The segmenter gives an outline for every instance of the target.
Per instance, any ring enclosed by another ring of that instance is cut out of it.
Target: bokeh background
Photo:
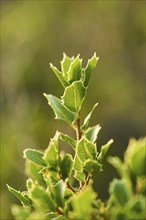
[[[144,33],[145,23],[145,1],[129,1],[108,0],[100,1],[40,1],[34,0],[6,1],[1,1],[1,116],[1,219],[12,219],[10,212],[11,204],[18,202],[8,191],[6,187],[6,183],[20,190],[24,190],[26,177],[24,173],[25,168],[23,156],[23,150],[28,147],[39,149],[46,149],[50,138],[54,136],[56,129],[63,131],[72,135],[72,132],[64,122],[54,120],[54,115],[43,96],[43,92],[50,93],[61,97],[63,90],[49,66],[49,63],[54,63],[59,69],[63,51],[70,56],[79,54],[83,59],[83,65],[85,66],[88,59],[96,52],[100,59],[91,79],[87,96],[82,109],[82,119],[87,115],[95,102],[100,103],[94,113],[91,124],[99,123],[102,127],[97,141],[99,147],[111,138],[115,140],[111,148],[109,154],[114,155],[118,155],[122,158],[130,137],[138,138],[145,135],[144,119],[145,119],[144,91],[145,53],[144,48],[145,38]],[[105,200],[108,196],[108,192],[107,188],[109,183],[116,174],[113,168],[105,161],[104,168],[104,172],[95,176],[94,186],[99,195]]]

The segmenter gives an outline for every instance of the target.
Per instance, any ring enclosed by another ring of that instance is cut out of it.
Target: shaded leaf
[[[55,96],[51,95],[48,95],[44,93],[44,96],[47,98],[48,102],[48,103],[52,108],[54,112],[56,117],[54,118],[64,120],[70,124],[74,122],[76,118],[76,117],[75,113],[66,108],[62,103],[60,99]]]
[[[83,125],[81,127],[82,130],[86,130],[88,126],[91,119],[92,114],[95,108],[97,107],[98,103],[96,103],[93,107],[91,111],[87,116],[84,121]]]
[[[96,53],[95,52],[92,58],[88,60],[87,65],[84,71],[84,78],[83,83],[84,81],[84,86],[87,87],[91,76],[91,71],[92,73],[93,68],[95,68],[98,60],[99,58],[100,57],[96,57]]]
[[[80,81],[75,81],[77,82],[73,82],[70,86],[66,87],[66,88],[62,97],[63,103],[70,111],[77,112],[80,110],[82,103],[85,97],[86,90],[82,82]]]
[[[63,159],[62,161],[61,168],[61,172],[63,179],[64,180],[69,177],[72,171],[73,165],[73,159],[71,155],[70,154],[66,154]]]
[[[98,125],[91,127],[90,127],[86,130],[84,134],[85,134],[86,138],[92,142],[95,142],[97,138],[97,136],[101,128],[99,124]]]
[[[122,206],[124,206],[128,201],[131,195],[131,189],[128,187],[127,182],[125,179],[120,180],[118,179],[114,179],[112,183],[110,185],[110,193],[113,194],[117,202]]]
[[[33,149],[27,149],[23,151],[24,154],[24,158],[26,158],[36,164],[40,166],[46,166],[46,164],[44,160],[43,159],[44,154],[40,151]]]

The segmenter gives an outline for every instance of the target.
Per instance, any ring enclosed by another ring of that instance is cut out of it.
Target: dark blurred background
[[[145,23],[145,1],[117,1],[41,1],[34,0],[14,1],[1,1],[1,115],[1,219],[12,219],[10,212],[11,203],[19,202],[8,191],[6,187],[6,183],[20,190],[24,190],[26,177],[24,174],[24,167],[23,150],[28,147],[39,149],[46,149],[50,138],[54,136],[56,129],[73,135],[66,124],[62,121],[58,121],[54,120],[54,115],[42,94],[44,92],[53,94],[60,97],[64,91],[49,66],[50,61],[59,68],[63,52],[70,56],[80,54],[83,59],[83,65],[85,66],[88,59],[96,52],[100,59],[91,79],[87,96],[82,109],[82,119],[87,115],[95,102],[99,103],[92,119],[91,126],[98,122],[102,126],[97,143],[99,148],[111,138],[115,140],[111,148],[109,154],[114,155],[118,155],[122,158],[130,137],[138,138],[145,135],[144,119],[145,115],[144,94],[144,82],[145,60],[144,48],[145,38],[144,33]],[[104,168],[104,172],[95,176],[94,186],[99,195],[105,200],[108,196],[107,188],[109,183],[116,174],[113,168],[105,161]]]

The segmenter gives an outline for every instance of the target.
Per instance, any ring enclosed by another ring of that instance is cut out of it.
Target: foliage
[[[76,57],[68,57],[65,53],[61,62],[61,71],[51,64],[50,67],[54,72],[64,89],[63,95],[59,98],[53,95],[44,94],[48,101],[48,103],[53,110],[56,119],[64,120],[71,128],[75,130],[76,135],[76,139],[56,130],[55,137],[50,140],[49,145],[44,152],[38,150],[30,149],[24,150],[24,157],[26,160],[26,172],[29,178],[26,183],[27,190],[23,192],[18,191],[12,187],[8,186],[9,191],[15,195],[21,202],[22,206],[13,205],[12,212],[16,220],[21,219],[27,220],[31,219],[54,220],[65,220],[114,219],[145,219],[145,207],[146,181],[145,159],[146,161],[145,146],[146,139],[141,139],[137,141],[134,139],[131,140],[124,156],[124,162],[117,157],[109,157],[108,161],[116,168],[120,175],[120,179],[114,179],[111,183],[109,189],[109,198],[107,202],[103,202],[95,192],[92,186],[94,173],[103,171],[103,160],[110,146],[113,142],[113,139],[110,140],[100,148],[100,152],[97,148],[96,141],[99,132],[101,128],[99,124],[91,127],[89,126],[92,114],[97,104],[94,105],[82,124],[80,120],[80,113],[83,102],[85,98],[92,71],[95,67],[99,58],[95,54],[89,59],[85,68],[82,67],[82,60],[79,55]],[[66,142],[74,150],[74,154],[63,154],[60,150],[60,141]]]

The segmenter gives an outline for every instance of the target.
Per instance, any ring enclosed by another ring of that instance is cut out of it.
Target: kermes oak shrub
[[[16,220],[106,220],[135,220],[146,219],[146,202],[145,198],[146,192],[146,139],[144,138],[139,140],[131,139],[128,147],[124,155],[124,160],[122,161],[117,157],[109,157],[108,160],[117,170],[119,174],[119,179],[115,179],[110,183],[109,190],[109,198],[105,203],[100,199],[92,187],[93,181],[93,173],[98,172],[103,172],[103,160],[110,146],[113,142],[112,139],[102,146],[99,151],[96,144],[96,139],[101,128],[99,124],[92,127],[89,126],[92,114],[97,105],[94,105],[82,124],[80,120],[80,111],[85,98],[91,74],[97,63],[98,59],[95,53],[92,58],[88,60],[86,67],[82,68],[82,60],[79,56],[70,58],[65,53],[61,62],[61,72],[51,64],[49,65],[64,88],[64,94],[59,98],[53,95],[44,94],[54,112],[56,119],[64,120],[76,132],[76,139],[57,130],[55,135],[50,141],[49,145],[44,152],[33,149],[26,149],[24,152],[24,157],[26,160],[26,173],[29,178],[26,183],[27,190],[23,192],[18,191],[12,187],[8,186],[9,191],[15,195],[21,201],[22,206],[12,205],[12,214]],[[74,151],[73,155],[66,153],[60,152],[60,141],[66,142]]]

